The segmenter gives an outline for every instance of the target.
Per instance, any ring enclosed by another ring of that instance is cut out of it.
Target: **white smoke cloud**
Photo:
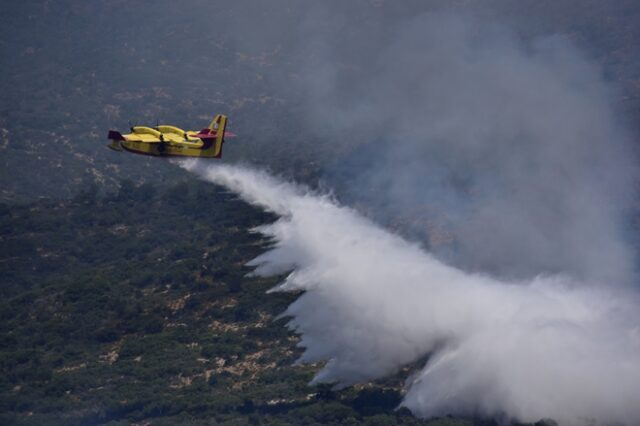
[[[440,262],[417,245],[399,238],[325,196],[319,196],[251,169],[220,165],[208,166],[188,161],[184,166],[211,182],[225,186],[249,202],[279,214],[279,220],[258,230],[276,241],[275,247],[253,261],[257,273],[268,275],[293,269],[287,280],[273,291],[306,290],[284,313],[292,318],[289,325],[300,334],[305,351],[299,362],[327,361],[313,381],[334,383],[339,387],[383,377],[427,354],[432,354],[421,372],[408,382],[403,405],[419,416],[428,417],[448,414],[485,416],[529,422],[550,417],[564,424],[611,423],[639,424],[640,364],[640,315],[637,310],[638,295],[627,289],[598,287],[577,283],[564,276],[548,276],[517,283],[500,281],[484,275],[466,273]]]
[[[306,349],[299,362],[326,361],[313,383],[328,382],[340,387],[384,377],[429,354],[423,369],[407,382],[403,404],[418,416],[475,415],[528,422],[550,417],[564,424],[640,424],[640,319],[637,289],[618,284],[634,284],[634,255],[624,237],[624,214],[634,196],[635,164],[629,148],[630,137],[612,107],[612,90],[598,68],[561,35],[521,38],[510,28],[455,12],[435,13],[424,1],[378,9],[360,3],[331,2],[294,10],[272,33],[241,33],[243,42],[253,45],[252,38],[286,40],[278,63],[264,77],[275,91],[293,98],[296,116],[308,119],[302,124],[336,160],[336,166],[325,168],[325,176],[338,197],[360,205],[378,221],[403,214],[441,218],[445,228],[454,235],[452,247],[432,245],[431,252],[394,235],[331,199],[246,168],[185,165],[210,181],[227,186],[248,201],[278,214],[280,220],[259,230],[277,241],[274,248],[251,262],[264,275],[293,271],[276,291],[305,290],[286,312]]]
[[[305,95],[309,122],[328,144],[347,151],[347,158],[337,155],[335,167],[325,173],[332,189],[350,203],[364,204],[377,220],[384,221],[398,216],[434,220],[453,236],[451,244],[431,245],[435,255],[466,270],[486,272],[503,277],[530,278],[541,273],[566,273],[585,280],[607,281],[610,286],[634,281],[634,256],[625,241],[624,214],[633,198],[636,167],[629,147],[630,137],[612,105],[612,88],[603,78],[601,69],[560,33],[524,39],[507,26],[455,13],[421,13],[418,7],[414,16],[372,16],[365,22],[346,6],[338,21],[326,19],[326,13],[309,14],[306,28],[299,30],[304,52],[312,52],[301,74],[300,89]],[[426,230],[422,220],[406,233],[412,237]]]

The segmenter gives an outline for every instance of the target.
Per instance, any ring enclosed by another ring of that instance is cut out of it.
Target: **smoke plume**
[[[638,298],[635,282],[634,255],[626,239],[625,216],[634,197],[635,168],[629,135],[612,105],[615,93],[598,66],[561,34],[524,36],[508,24],[500,24],[456,11],[436,11],[417,2],[397,7],[366,7],[367,2],[334,3],[299,9],[293,3],[274,32],[243,34],[239,42],[252,45],[252,38],[285,40],[264,77],[275,92],[283,93],[295,108],[296,122],[308,131],[323,164],[324,182],[341,202],[247,168],[186,164],[209,181],[228,187],[249,202],[279,214],[279,220],[258,230],[276,241],[275,247],[252,262],[259,274],[268,275],[292,271],[276,291],[305,290],[285,312],[305,351],[299,362],[327,362],[314,380],[342,387],[383,377],[429,355],[421,371],[408,380],[403,404],[418,416],[465,415],[531,422],[550,417],[564,424],[640,422],[640,362],[640,316],[635,308]],[[409,225],[397,227],[415,243],[377,226],[408,218]],[[295,139],[287,149],[301,149]]]
[[[382,222],[415,216],[429,219],[451,237],[452,244],[438,244],[438,235],[419,221],[405,233],[413,238],[421,232],[437,256],[466,270],[485,272],[511,279],[530,278],[542,273],[568,273],[582,280],[606,281],[610,286],[633,281],[633,257],[624,238],[623,216],[633,196],[634,164],[629,147],[630,137],[613,107],[613,89],[605,82],[601,70],[562,35],[521,38],[509,27],[451,13],[429,13],[358,25],[348,13],[339,29],[327,29],[326,19],[311,17],[316,32],[309,31],[315,52],[302,75],[301,89],[306,95],[309,121],[329,144],[348,152],[324,172],[329,185],[348,204],[365,205],[372,217]]]
[[[258,274],[268,275],[292,271],[284,282],[272,291],[305,291],[283,314],[292,318],[288,325],[300,334],[305,351],[299,362],[327,362],[312,382],[327,382],[342,387],[383,377],[429,353],[430,357],[420,372],[408,381],[403,405],[419,416],[476,415],[530,422],[549,417],[566,424],[621,422],[634,425],[640,421],[637,397],[640,393],[640,319],[637,310],[637,296],[629,290],[581,285],[564,276],[548,276],[517,283],[500,281],[485,275],[467,273],[440,262],[418,246],[385,231],[351,209],[338,204],[329,197],[318,195],[251,169],[228,166],[208,166],[191,161],[183,165],[206,180],[227,187],[247,201],[281,216],[277,222],[260,227],[258,231],[275,240],[275,247],[251,262]]]

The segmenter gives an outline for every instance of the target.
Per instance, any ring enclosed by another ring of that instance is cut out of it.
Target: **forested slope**
[[[66,202],[43,201],[21,206],[2,206],[0,213],[0,279],[3,283],[0,310],[0,422],[4,424],[47,425],[127,424],[131,422],[158,424],[394,424],[467,425],[481,421],[444,419],[428,421],[415,419],[407,410],[394,411],[400,400],[401,384],[408,371],[386,381],[336,392],[327,387],[307,386],[318,366],[292,366],[301,349],[296,347],[298,339],[285,328],[286,319],[275,319],[297,295],[264,293],[279,281],[245,276],[251,270],[243,265],[270,244],[249,229],[274,219],[211,185],[181,182],[163,192],[148,184],[137,186],[126,180],[118,193],[99,196],[91,189]]]

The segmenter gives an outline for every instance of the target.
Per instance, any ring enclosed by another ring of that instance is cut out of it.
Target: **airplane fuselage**
[[[111,141],[108,147],[117,151],[125,150],[132,153],[145,155],[158,156],[196,157],[209,158],[220,158],[222,154],[222,147],[225,137],[236,136],[229,132],[225,132],[227,120],[225,115],[217,115],[208,127],[198,131],[185,131],[174,126],[160,125],[154,128],[143,126],[136,126],[131,128],[131,133],[123,135],[116,131],[110,131],[108,137]]]

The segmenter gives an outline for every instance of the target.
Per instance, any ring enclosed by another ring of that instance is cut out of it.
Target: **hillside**
[[[0,337],[0,423],[21,425],[174,424],[348,424],[386,425],[393,424],[443,426],[485,424],[479,421],[446,419],[427,421],[418,420],[405,410],[395,411],[406,372],[385,381],[335,392],[324,386],[310,388],[307,384],[318,367],[292,365],[302,349],[296,347],[299,338],[287,331],[284,319],[275,319],[296,296],[264,293],[279,281],[245,276],[251,270],[242,265],[270,244],[248,229],[274,219],[210,185],[180,183],[163,192],[150,185],[136,186],[124,181],[119,192],[100,196],[87,191],[66,202],[40,202],[19,207],[1,207],[0,278],[3,282]]]

